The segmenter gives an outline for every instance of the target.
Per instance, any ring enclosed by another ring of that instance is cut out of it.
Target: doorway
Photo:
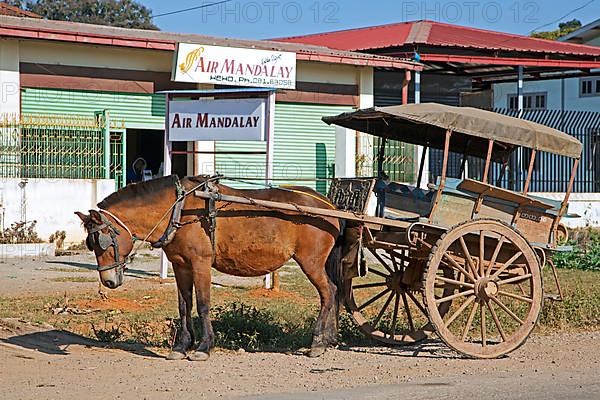
[[[133,171],[133,162],[141,157],[146,161],[146,169],[151,171],[153,178],[162,175],[162,167],[164,155],[164,130],[127,129],[127,138],[126,161],[125,172],[126,170],[126,182],[129,183],[136,181]]]

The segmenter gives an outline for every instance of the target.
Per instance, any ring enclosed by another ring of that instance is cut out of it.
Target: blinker
[[[97,242],[100,248],[104,251],[108,249],[113,243],[113,241],[112,237],[108,234],[102,232],[98,232],[98,237]]]
[[[85,244],[87,248],[89,251],[93,251],[93,244],[91,239],[91,235],[88,235],[85,240]]]

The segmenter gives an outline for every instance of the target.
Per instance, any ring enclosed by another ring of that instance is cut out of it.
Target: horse
[[[269,188],[249,190],[236,189],[219,183],[217,179],[204,176],[182,178],[174,175],[128,185],[98,203],[99,210],[89,210],[89,215],[76,211],[87,233],[86,244],[95,255],[102,284],[112,290],[123,284],[123,271],[136,241],[142,240],[162,249],[172,264],[177,287],[181,327],[167,359],[201,361],[207,360],[214,346],[214,334],[209,315],[210,305],[211,268],[224,273],[244,277],[263,276],[278,269],[291,259],[295,260],[317,291],[320,298],[320,310],[314,328],[312,344],[308,356],[317,357],[323,354],[327,348],[337,343],[338,321],[343,279],[341,272],[341,223],[339,219],[221,201],[219,194],[308,206],[335,209],[334,205],[316,191],[306,187]],[[197,311],[202,321],[203,333],[199,345],[194,348],[195,340],[192,322],[192,297],[195,289]],[[198,189],[216,194],[208,200],[194,195]]]

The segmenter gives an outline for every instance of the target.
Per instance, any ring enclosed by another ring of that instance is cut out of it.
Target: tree
[[[10,0],[5,2],[7,3],[38,14],[47,19],[87,23],[101,25],[107,25],[119,27],[144,29],[159,30],[152,22],[152,13],[150,9],[134,0]]]
[[[580,28],[582,25],[580,21],[575,19],[569,21],[563,22],[558,24],[558,29],[550,31],[533,32],[531,35],[532,37],[544,39],[555,40],[572,32]]]

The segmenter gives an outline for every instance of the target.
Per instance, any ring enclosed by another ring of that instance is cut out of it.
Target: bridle
[[[168,209],[143,239],[137,238],[127,226],[124,222],[108,210],[100,209],[99,213],[101,217],[101,224],[89,229],[85,242],[88,249],[93,252],[92,244],[94,243],[104,251],[113,245],[114,253],[114,262],[105,266],[98,266],[97,270],[100,272],[116,269],[117,271],[126,270],[126,266],[135,256],[140,245],[146,242],[168,215],[171,213],[171,217],[168,225],[165,231],[158,241],[150,243],[153,248],[161,248],[169,244],[173,240],[174,235],[178,228],[182,226],[180,221],[185,199],[188,195],[212,182],[217,181],[222,178],[222,175],[216,175],[206,179],[194,187],[190,190],[185,190],[181,184],[180,180],[176,177],[175,183],[176,189],[176,200]],[[133,243],[140,240],[140,243],[130,254],[121,260],[119,253],[119,247],[117,238],[120,234],[120,230],[105,216],[110,216],[120,226],[127,231]],[[108,229],[108,233],[103,232],[104,229]],[[97,234],[96,238],[93,234]]]
[[[128,233],[133,241],[134,237],[128,227],[114,215],[106,210],[100,210],[101,222],[103,223],[92,228],[88,229],[88,235],[86,239],[86,245],[89,250],[93,251],[92,243],[94,243],[104,251],[105,251],[111,246],[113,246],[114,262],[105,266],[98,266],[97,270],[100,272],[116,269],[118,271],[125,270],[130,257],[126,257],[122,260],[120,259],[119,246],[117,238],[120,234],[120,230],[103,214],[105,213],[109,215],[123,227]],[[103,232],[104,229],[108,229],[108,233]],[[93,236],[97,233],[96,237]]]

